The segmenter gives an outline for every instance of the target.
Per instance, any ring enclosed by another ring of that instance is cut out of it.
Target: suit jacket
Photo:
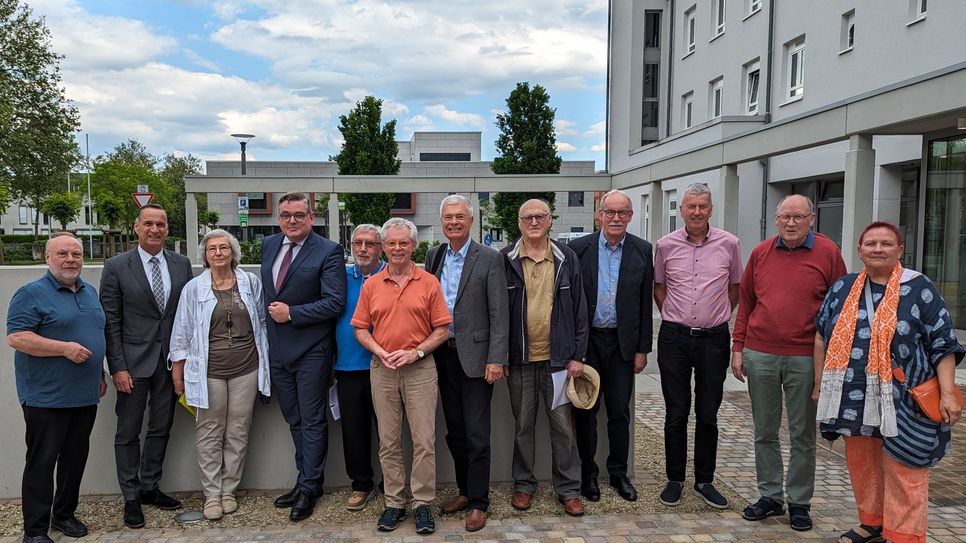
[[[481,378],[485,376],[485,363],[507,365],[508,335],[508,299],[503,256],[495,250],[470,240],[459,282],[453,317],[457,353],[464,371],[468,377]],[[445,264],[447,244],[433,247],[427,252],[426,263],[433,263],[439,250],[443,252],[438,269],[432,271],[439,279]]]
[[[636,352],[649,353],[652,349],[652,308],[653,274],[652,247],[650,243],[627,232],[623,245],[616,297],[617,329],[621,355],[626,360],[632,360]],[[581,263],[583,282],[590,322],[592,322],[597,305],[599,243],[600,230],[571,241],[569,245],[575,251]]]
[[[174,318],[183,286],[194,277],[189,258],[164,248],[164,255],[170,276],[171,290],[163,314],[158,310],[150,282],[136,247],[107,260],[104,265],[100,285],[100,298],[106,317],[105,333],[108,365],[111,375],[120,371],[129,371],[134,378],[146,378],[151,376],[157,368],[158,361],[168,357],[169,343]]]
[[[287,365],[309,355],[330,359],[335,353],[335,325],[345,307],[347,284],[343,250],[339,245],[311,231],[291,264],[278,292],[276,291],[272,268],[285,238],[283,234],[277,234],[266,237],[262,244],[261,276],[266,307],[276,300],[290,305],[291,322],[277,323],[269,316],[266,320],[270,359]]]

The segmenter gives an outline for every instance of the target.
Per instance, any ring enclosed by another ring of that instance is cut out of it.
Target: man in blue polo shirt
[[[16,351],[14,360],[18,398],[24,413],[27,454],[22,483],[22,503],[25,543],[44,543],[53,541],[48,537],[48,526],[71,537],[82,537],[88,534],[87,527],[75,517],[80,485],[88,455],[90,434],[94,423],[99,399],[106,391],[106,382],[103,378],[105,316],[94,287],[80,279],[83,262],[83,245],[72,234],[62,234],[49,239],[44,254],[49,270],[44,276],[20,288],[11,300],[7,318],[7,343]],[[57,466],[57,494],[54,500],[54,470]]]
[[[372,426],[374,415],[371,392],[369,366],[372,356],[355,338],[355,329],[351,323],[364,281],[384,268],[385,262],[381,261],[382,244],[378,227],[371,224],[360,224],[352,231],[351,248],[355,264],[346,270],[348,287],[345,307],[345,311],[338,321],[336,329],[337,355],[335,370],[336,385],[339,401],[344,455],[347,474],[351,480],[351,492],[345,507],[352,512],[362,510],[377,494],[374,483],[374,472],[371,464]]]

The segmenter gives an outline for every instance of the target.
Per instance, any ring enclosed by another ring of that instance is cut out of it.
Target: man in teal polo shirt
[[[44,276],[20,288],[11,300],[7,318],[7,343],[16,351],[14,360],[18,398],[24,413],[27,454],[22,483],[22,503],[25,543],[48,543],[48,525],[70,537],[84,537],[88,532],[86,526],[75,517],[80,485],[88,456],[90,435],[95,419],[99,398],[107,391],[103,375],[105,317],[94,287],[80,279],[83,262],[83,246],[72,234],[63,234],[49,239],[44,255],[49,269]],[[54,470],[57,466],[57,494],[54,500]]]

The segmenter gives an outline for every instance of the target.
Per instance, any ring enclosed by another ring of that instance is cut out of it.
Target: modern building
[[[923,271],[938,284],[959,327],[966,328],[966,36],[959,27],[966,18],[966,2],[911,0],[831,0],[807,3],[798,0],[611,0],[609,42],[607,165],[614,186],[629,190],[638,210],[631,228],[652,240],[680,226],[677,215],[680,191],[692,182],[706,182],[714,192],[714,223],[739,235],[746,258],[754,244],[776,232],[773,215],[779,199],[793,193],[809,195],[816,204],[816,228],[840,244],[851,270],[860,266],[855,250],[859,231],[872,220],[888,220],[898,225],[906,237],[905,265]]]
[[[489,162],[481,161],[481,132],[415,132],[411,140],[398,142],[398,158],[402,161],[399,178],[423,178],[437,182],[445,189],[448,179],[494,176]],[[208,208],[219,212],[219,225],[244,239],[256,239],[278,231],[276,220],[272,214],[275,197],[272,193],[251,192],[247,193],[208,193]],[[450,191],[436,192],[411,192],[397,193],[392,215],[407,218],[417,225],[420,240],[445,241],[439,222],[439,203]],[[592,231],[594,216],[594,191],[559,191],[556,195],[554,234]],[[252,161],[246,163],[246,175],[298,179],[336,176],[339,168],[334,161],[302,162]],[[206,175],[210,177],[230,178],[241,175],[241,161],[206,161]],[[579,175],[594,175],[595,161],[564,161],[560,174]],[[489,233],[496,246],[505,242],[501,230],[493,228],[485,229],[477,209],[476,225],[483,230],[477,233],[482,240]],[[240,227],[238,197],[248,198],[248,227]],[[321,234],[328,234],[328,216],[317,212],[315,228]],[[490,193],[478,193],[479,202],[487,202]],[[316,202],[327,195],[320,192],[311,194]],[[344,230],[340,238],[347,238]]]

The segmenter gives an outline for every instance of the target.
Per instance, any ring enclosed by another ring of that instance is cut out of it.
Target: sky
[[[239,159],[239,146],[230,133],[255,134],[248,146],[248,160],[320,161],[338,152],[342,142],[338,119],[368,94],[383,100],[383,121],[396,120],[396,140],[407,141],[414,131],[482,131],[482,159],[495,157],[496,115],[505,111],[505,100],[518,81],[545,86],[555,109],[558,152],[564,160],[596,160],[596,169],[603,169],[607,40],[607,0],[416,0],[393,2],[361,0],[22,0],[47,21],[55,51],[65,56],[60,64],[67,95],[81,113],[80,151],[85,152],[84,136],[88,134],[92,158],[131,138],[142,142],[154,155],[189,153],[205,160]]]

